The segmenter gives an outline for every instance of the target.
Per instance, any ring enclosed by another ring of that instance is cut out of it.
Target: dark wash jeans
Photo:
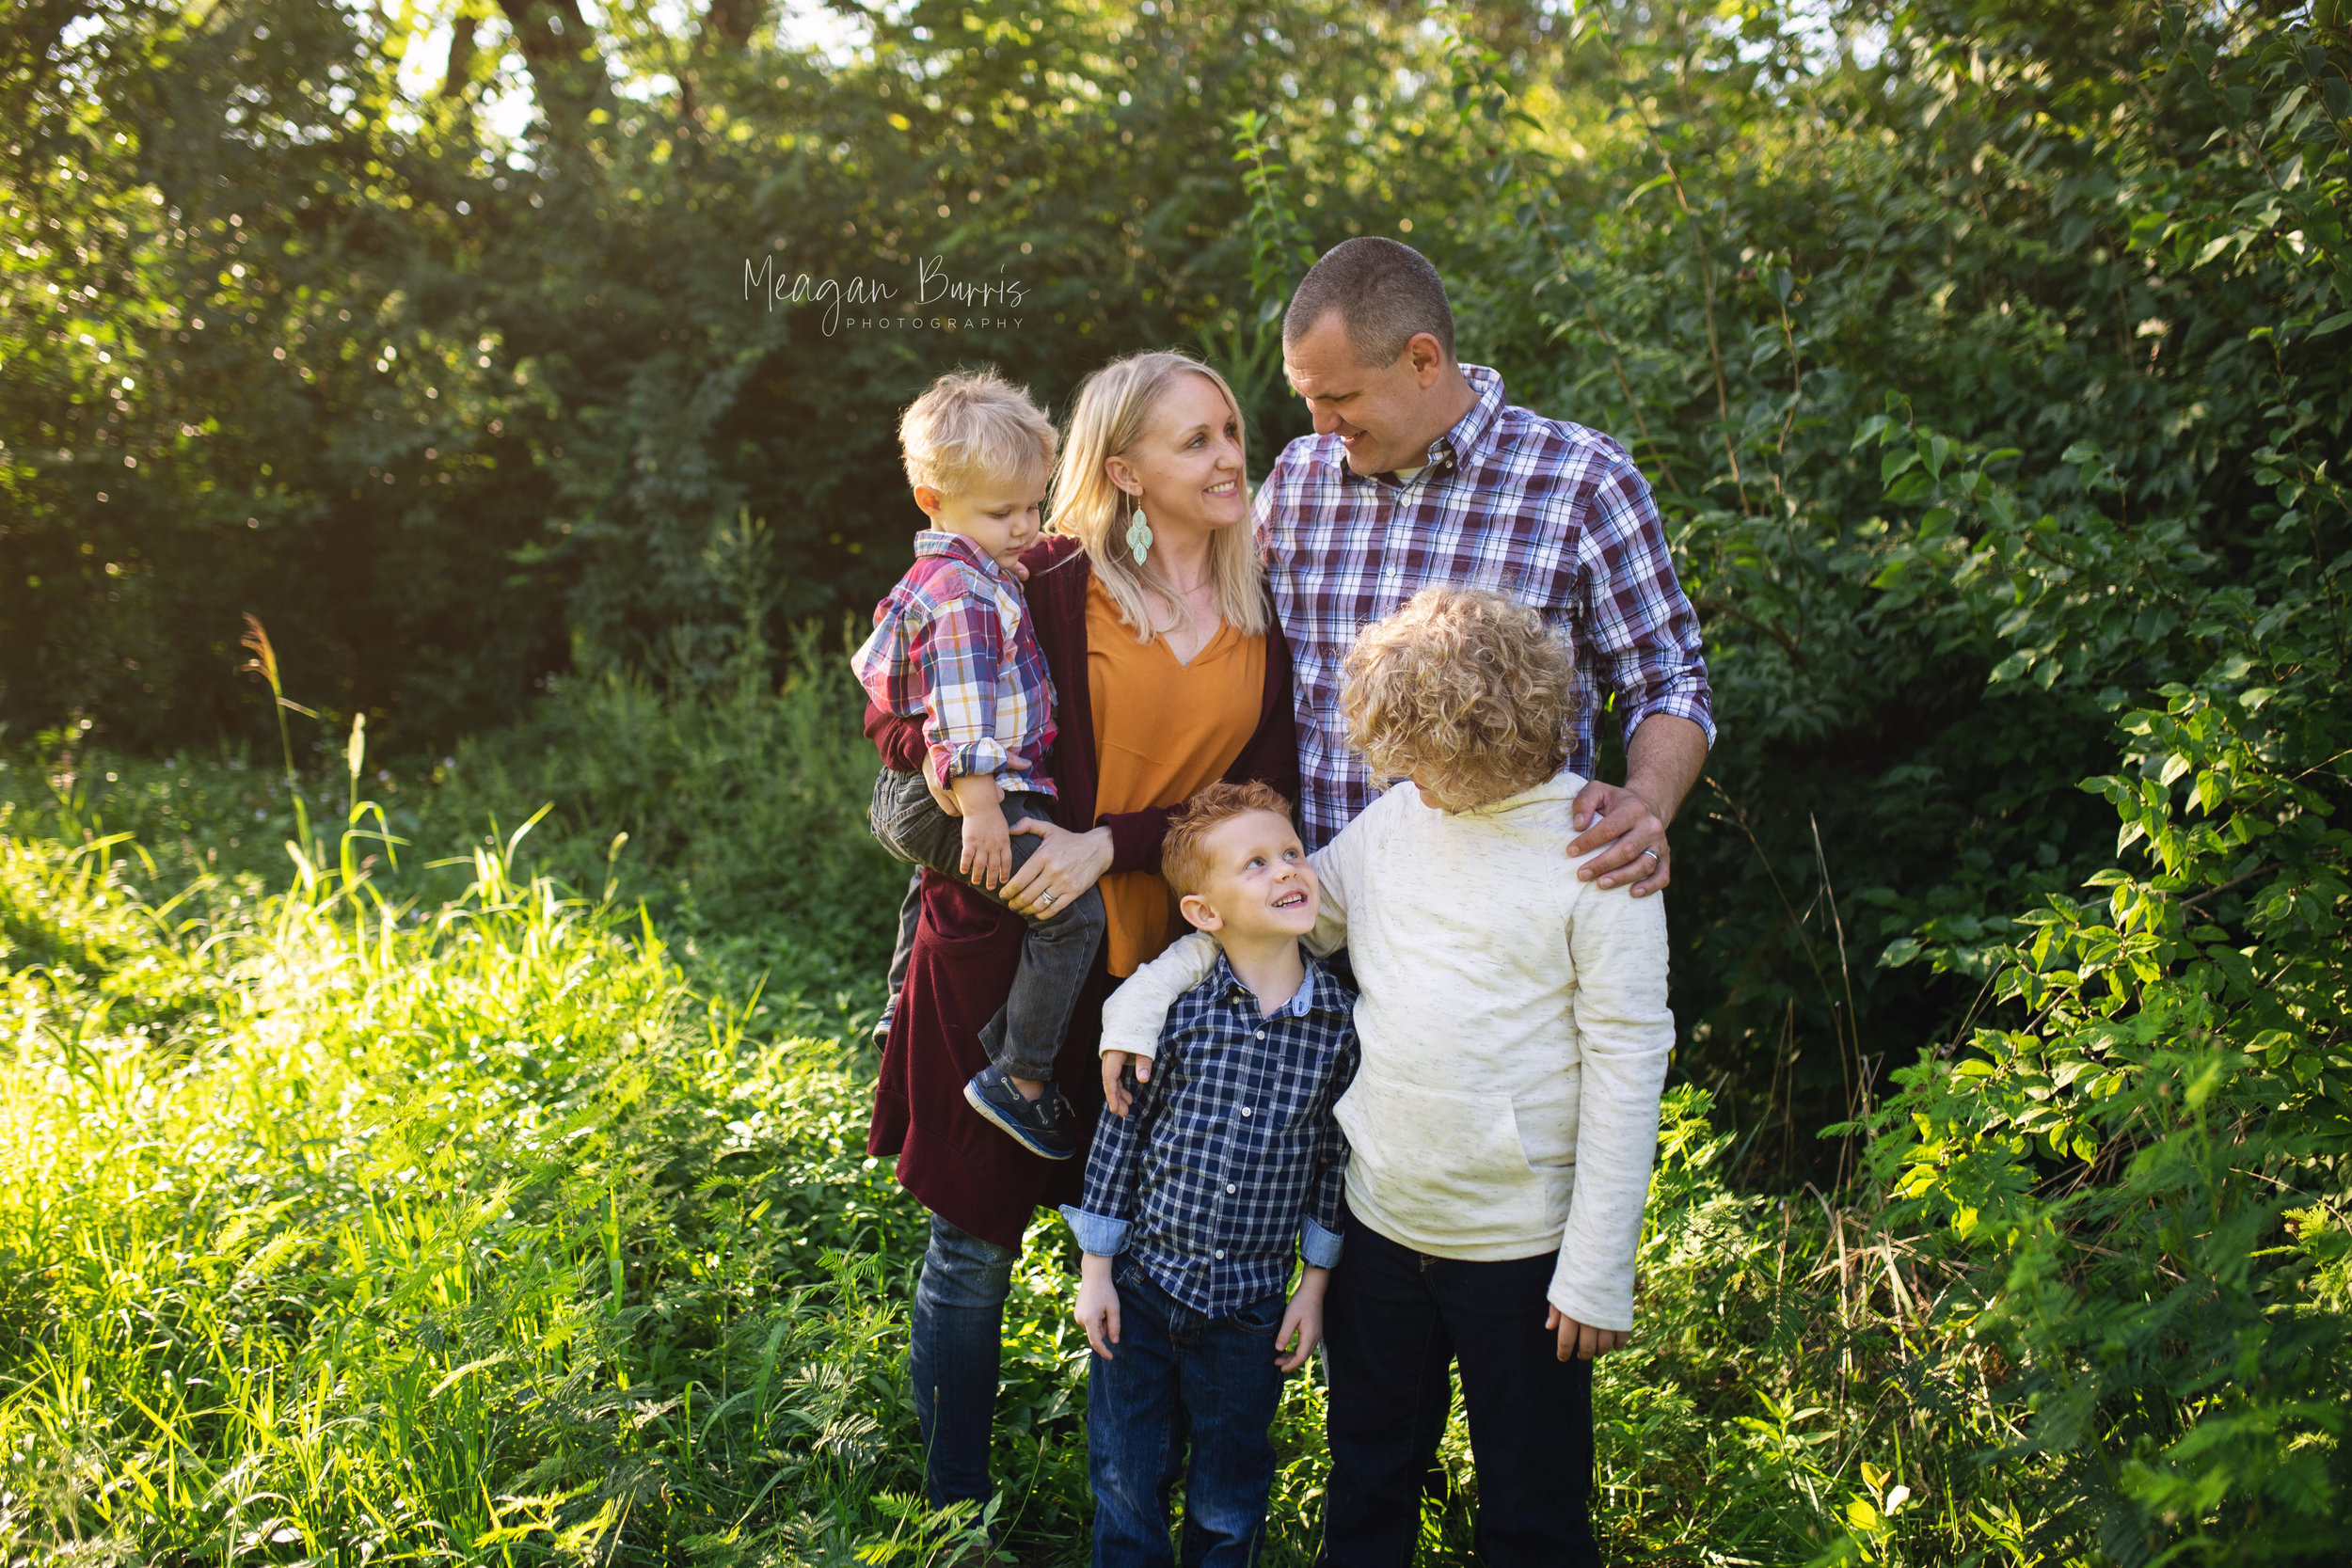
[[[993,1064],[1010,1077],[1049,1081],[1079,992],[1085,983],[1107,922],[1099,890],[1092,887],[1043,919],[1028,916],[1019,963],[1006,1005],[981,1031],[981,1042]],[[933,870],[1002,903],[1001,890],[991,892],[959,871],[962,832],[960,820],[942,812],[930,794],[923,774],[884,769],[878,778],[869,813],[869,826],[882,846],[901,860]],[[1051,800],[1031,792],[1013,792],[1003,798],[1003,811],[1009,828],[1027,819],[1052,823]],[[1039,836],[1015,833],[1009,841],[1015,875],[1044,843]]]
[[[1120,1301],[1121,1334],[1110,1361],[1095,1355],[1089,1362],[1088,1433],[1091,1486],[1096,1497],[1092,1568],[1167,1568],[1170,1563],[1168,1502],[1180,1475],[1185,1481],[1183,1562],[1186,1568],[1248,1568],[1261,1546],[1276,1457],[1269,1437],[1282,1382],[1276,1341],[1287,1297],[1279,1292],[1219,1319],[1206,1317],[1174,1300],[1138,1266],[1122,1260],[1114,1275]]]
[[[998,1388],[1003,1310],[1017,1254],[965,1232],[935,1214],[930,1217],[930,1236],[911,1315],[910,1373],[926,1455],[926,1483],[932,1507],[968,1498],[984,1504],[991,1496],[990,1459],[993,1406]]]
[[[1348,1218],[1345,1247],[1327,1296],[1327,1438],[1331,1463],[1324,1539],[1316,1562],[1338,1568],[1405,1568],[1414,1554],[1422,1497],[1432,1477],[1450,1406],[1449,1362],[1458,1366],[1479,1486],[1475,1545],[1478,1561],[1494,1568],[1595,1568],[1602,1561],[1589,1524],[1594,1468],[1590,1361],[1556,1359],[1556,1333],[1544,1327],[1556,1253],[1508,1261],[1462,1261],[1422,1256]]]

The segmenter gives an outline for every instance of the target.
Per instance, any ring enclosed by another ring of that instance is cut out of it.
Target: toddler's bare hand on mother
[[[1105,827],[1076,833],[1054,824],[1028,819],[1012,826],[1011,832],[1035,836],[1042,841],[1015,877],[1004,886],[1001,896],[1008,907],[1025,917],[1042,918],[1065,908],[1088,892],[1109,867],[1113,854],[1110,831]]]

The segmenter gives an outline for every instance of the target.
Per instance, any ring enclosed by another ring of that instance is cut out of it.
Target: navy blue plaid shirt
[[[1333,1110],[1356,1072],[1359,1051],[1351,1018],[1355,996],[1321,961],[1309,958],[1305,982],[1290,1002],[1268,1017],[1221,953],[1213,974],[1169,1008],[1152,1078],[1137,1087],[1128,1117],[1104,1113],[1095,1133],[1080,1209],[1062,1209],[1082,1249],[1104,1257],[1127,1252],[1177,1301],[1212,1318],[1225,1316],[1288,1287],[1295,1245],[1308,1263],[1329,1268],[1339,1260],[1340,1207],[1348,1149]]]

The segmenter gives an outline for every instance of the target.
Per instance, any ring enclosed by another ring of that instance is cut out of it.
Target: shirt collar
[[[1264,1017],[1271,1019],[1302,1018],[1314,1011],[1347,1011],[1343,989],[1328,974],[1321,960],[1310,955],[1305,958],[1305,974],[1296,992],[1282,1006]],[[1258,998],[1239,978],[1220,948],[1214,975],[1216,986],[1216,994],[1226,1000],[1258,1007]]]
[[[927,529],[919,531],[915,538],[915,554],[918,559],[927,556],[949,557],[977,569],[993,580],[1010,580],[1009,576],[987,552],[967,537],[941,530]]]
[[[1475,398],[1470,409],[1427,450],[1426,464],[1432,478],[1459,469],[1478,454],[1496,425],[1506,400],[1504,383],[1499,372],[1481,365],[1464,363],[1459,367]],[[1345,450],[1335,437],[1329,441],[1329,456],[1341,470],[1342,479],[1370,480],[1374,476],[1355,474],[1346,465]]]

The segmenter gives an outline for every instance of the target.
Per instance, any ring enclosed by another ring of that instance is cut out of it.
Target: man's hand
[[[1663,889],[1671,879],[1671,856],[1665,832],[1703,769],[1708,748],[1706,729],[1677,715],[1656,713],[1641,721],[1627,746],[1627,781],[1623,787],[1589,782],[1575,799],[1574,825],[1579,835],[1566,848],[1570,858],[1594,855],[1578,875],[1609,889],[1630,881],[1636,898]]]
[[[1550,1307],[1545,1327],[1557,1333],[1557,1359],[1565,1362],[1573,1358],[1589,1360],[1623,1347],[1629,1340],[1629,1331],[1605,1329],[1580,1323]]]
[[[1573,819],[1580,834],[1567,845],[1567,856],[1594,855],[1578,872],[1580,879],[1610,889],[1631,880],[1635,897],[1662,889],[1670,880],[1670,853],[1664,821],[1642,797],[1626,787],[1593,781],[1575,797]]]
[[[1303,1366],[1323,1339],[1324,1298],[1328,1285],[1329,1270],[1311,1265],[1303,1269],[1300,1284],[1290,1299],[1277,1334],[1277,1351],[1292,1347],[1276,1360],[1279,1369],[1286,1374]]]
[[[1081,1261],[1081,1282],[1076,1300],[1076,1315],[1093,1352],[1106,1360],[1115,1359],[1110,1347],[1120,1338],[1120,1304],[1111,1275],[1112,1258],[1084,1253]]]
[[[983,889],[992,891],[1010,876],[1012,866],[1009,834],[993,776],[963,776],[954,780],[954,791],[963,808],[961,833],[961,844],[959,864],[961,874]]]
[[[1123,1118],[1131,1110],[1132,1099],[1123,1081],[1124,1069],[1132,1063],[1137,1084],[1149,1083],[1152,1073],[1152,1058],[1123,1051],[1113,1050],[1102,1053],[1102,1078],[1107,1108]]]

